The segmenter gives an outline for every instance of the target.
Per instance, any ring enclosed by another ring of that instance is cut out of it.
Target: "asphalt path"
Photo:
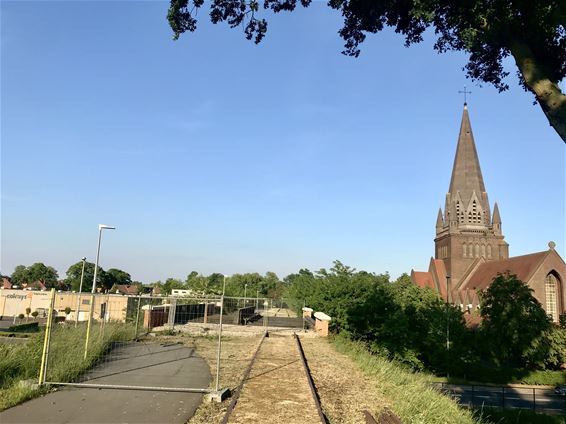
[[[180,392],[165,392],[161,391],[84,388],[68,387],[29,401],[0,413],[0,423],[41,423],[45,424],[90,423],[104,424],[109,423],[186,423],[202,401],[203,394]],[[140,342],[123,345],[112,351],[108,360],[88,373],[85,383],[112,384],[159,387],[196,388],[207,388],[211,380],[208,364],[190,348],[182,345],[164,345]]]
[[[500,387],[445,384],[442,387],[442,391],[456,399],[459,403],[479,407],[512,408],[538,410],[542,412],[557,413],[566,413],[566,398],[558,395],[551,389],[526,388],[502,386]]]

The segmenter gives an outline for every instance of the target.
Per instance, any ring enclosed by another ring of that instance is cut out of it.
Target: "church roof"
[[[544,251],[531,254],[513,257],[507,259],[495,261],[488,261],[479,265],[477,269],[465,285],[459,289],[483,290],[487,288],[498,274],[502,274],[506,273],[515,274],[517,278],[524,282],[528,281],[530,277],[536,270],[548,253],[548,251]]]
[[[481,316],[476,313],[473,314],[467,313],[463,315],[465,320],[466,327],[473,329],[477,328],[481,322]]]
[[[119,285],[115,284],[110,290],[112,292],[128,295],[137,295],[139,291],[138,287],[135,285]]]
[[[446,269],[444,261],[440,259],[433,259],[432,257],[429,266],[429,271],[433,277],[436,281],[441,297],[446,300],[447,298]]]
[[[469,117],[467,105],[465,103],[461,123],[456,153],[454,161],[449,190],[450,193],[455,194],[459,191],[464,202],[468,202],[471,197],[472,192],[476,190],[477,196],[486,191],[480,167],[479,160],[475,144]]]
[[[435,289],[435,287],[434,282],[433,282],[431,273],[427,272],[423,272],[413,271],[411,276],[414,283],[420,287],[423,288],[430,288]]]

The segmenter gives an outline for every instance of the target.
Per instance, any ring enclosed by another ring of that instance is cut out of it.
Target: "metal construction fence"
[[[442,383],[433,384],[443,393],[448,395],[453,398],[461,404],[473,408],[527,409],[548,413],[561,414],[566,413],[566,398],[555,393],[554,390],[546,388],[512,386],[472,385],[465,385]]]
[[[41,384],[72,385],[79,386],[197,392],[201,393],[218,392],[220,385],[220,362],[222,346],[222,328],[230,326],[238,328],[245,326],[258,333],[276,327],[303,329],[309,324],[283,301],[261,298],[211,297],[176,297],[126,296],[110,294],[77,294],[77,299],[58,301],[58,294],[52,291],[48,313],[39,382]],[[164,332],[175,330],[190,331],[195,330],[215,330],[218,336],[215,348],[217,352],[215,390],[209,388],[207,383],[194,380],[186,370],[190,370],[192,361],[201,360],[194,349],[181,343],[160,343],[151,338],[142,337],[153,331]],[[158,385],[150,375],[167,375]]]
[[[222,310],[222,323],[228,325],[238,325],[293,328],[304,328],[305,324],[302,315],[298,315],[296,311],[291,310],[284,301],[264,298],[224,297],[222,302],[222,298],[210,299],[179,297],[170,297],[171,306],[164,306],[167,311],[160,320],[156,314],[156,321],[151,323],[151,327],[159,326],[154,324],[165,325],[171,328],[181,325],[200,324],[219,324]],[[155,312],[159,307],[154,307]]]

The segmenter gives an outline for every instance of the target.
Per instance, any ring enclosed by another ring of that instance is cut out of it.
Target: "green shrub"
[[[30,322],[32,323],[28,323],[10,326],[8,329],[8,332],[38,332],[39,330],[39,326],[38,322]]]
[[[529,410],[504,410],[488,408],[484,408],[483,410],[477,410],[476,415],[481,418],[484,423],[489,424],[562,424],[566,423],[565,417],[558,415],[550,415],[536,412]]]

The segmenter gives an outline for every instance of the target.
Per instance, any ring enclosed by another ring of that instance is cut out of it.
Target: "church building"
[[[504,240],[501,215],[496,202],[492,212],[483,179],[466,103],[465,102],[449,188],[445,201],[444,213],[440,208],[436,221],[435,256],[431,257],[428,272],[411,271],[411,280],[420,287],[428,287],[438,291],[443,299],[458,306],[467,313],[469,321],[473,322],[472,316],[478,316],[472,313],[479,308],[478,291],[485,290],[497,275],[507,273],[514,274],[534,290],[534,295],[554,322],[558,321],[559,315],[565,312],[566,304],[565,282],[566,276],[566,264],[555,250],[555,243],[549,242],[547,250],[520,256],[509,257],[509,244]]]

